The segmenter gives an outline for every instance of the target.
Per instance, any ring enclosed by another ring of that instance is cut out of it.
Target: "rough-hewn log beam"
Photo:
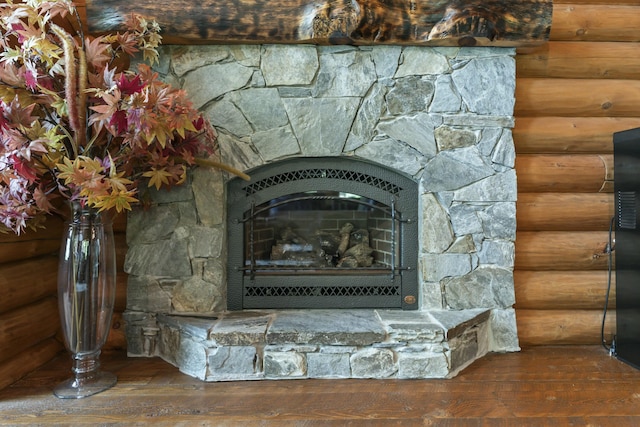
[[[387,44],[449,46],[453,45],[474,46],[523,46],[539,44],[547,41],[551,29],[552,0],[287,0],[86,0],[86,11],[90,32],[119,30],[126,16],[132,13],[139,13],[158,22],[163,29],[163,35],[167,43],[305,43],[328,44]]]

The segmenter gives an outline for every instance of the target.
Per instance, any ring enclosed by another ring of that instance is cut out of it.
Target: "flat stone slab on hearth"
[[[384,327],[375,311],[369,310],[306,310],[302,311],[283,311],[279,312],[268,329],[266,339],[268,344],[284,344],[288,343],[301,344],[342,345],[351,346],[365,346],[384,341],[386,337],[386,332]]]
[[[444,310],[432,310],[428,312],[440,326],[441,325],[446,332],[446,339],[450,340],[461,335],[469,328],[476,324],[488,321],[491,313],[488,309],[468,309],[460,311]]]
[[[235,346],[246,345],[265,344],[265,336],[268,326],[272,321],[274,315],[260,312],[246,311],[224,313],[220,320],[213,324],[210,328],[208,338],[219,345],[226,345]]]

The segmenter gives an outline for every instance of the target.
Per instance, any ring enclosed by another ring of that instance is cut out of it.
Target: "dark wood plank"
[[[562,1],[555,4],[553,12],[553,24],[550,39],[559,41],[636,42],[640,40],[640,36],[637,30],[640,20],[637,0],[626,0],[622,1],[614,0],[583,1],[579,0],[574,2],[568,1]]]
[[[37,301],[47,296],[55,296],[57,293],[57,276],[58,256],[47,255],[42,257],[30,259],[13,263],[9,263],[0,267],[2,274],[0,274],[0,289],[2,289],[2,298],[0,298],[0,314]]]
[[[48,338],[31,347],[24,350],[23,354],[19,354],[7,360],[0,362],[0,389],[1,389],[15,382],[50,361],[64,349],[63,344],[54,338]],[[24,357],[24,354],[28,354],[28,357]]]
[[[54,297],[47,297],[33,303],[2,314],[0,316],[0,362],[4,361],[15,356],[19,355],[38,343],[54,336],[60,327],[57,299]],[[37,318],[37,322],[33,321]]]
[[[522,46],[539,44],[548,41],[553,7],[551,0],[333,0],[312,1],[308,0],[174,0],[170,1],[146,0],[85,0],[89,31],[100,32],[120,29],[124,19],[132,13],[139,13],[158,22],[163,29],[163,35],[170,42],[259,43],[371,44],[376,43],[442,45],[483,45]]]
[[[155,425],[292,425],[351,425],[439,425],[634,425],[640,422],[640,407],[637,403],[640,384],[640,372],[612,357],[601,346],[530,347],[519,353],[490,354],[450,380],[307,380],[205,383],[181,374],[173,367],[158,359],[126,359],[122,353],[112,353],[103,357],[103,366],[118,375],[119,381],[114,388],[90,398],[76,401],[65,401],[55,398],[51,392],[54,385],[66,377],[70,365],[66,358],[59,358],[20,381],[0,391],[0,423],[15,424],[131,425],[151,422]]]

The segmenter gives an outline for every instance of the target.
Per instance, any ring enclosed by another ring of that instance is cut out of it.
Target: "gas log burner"
[[[391,308],[417,309],[417,272],[417,183],[408,177],[375,164],[350,158],[305,158],[271,164],[252,172],[252,181],[232,180],[229,185],[228,228],[230,246],[228,261],[228,306],[231,310],[254,308]]]

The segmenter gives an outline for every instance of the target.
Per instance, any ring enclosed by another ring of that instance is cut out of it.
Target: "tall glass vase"
[[[116,375],[100,370],[99,356],[109,333],[114,304],[116,279],[115,248],[111,221],[94,209],[72,203],[72,219],[66,222],[60,252],[58,276],[58,294],[61,323],[66,348],[71,354],[73,362],[72,369],[73,377],[58,385],[53,391],[58,398],[83,398],[108,389],[116,383]]]

